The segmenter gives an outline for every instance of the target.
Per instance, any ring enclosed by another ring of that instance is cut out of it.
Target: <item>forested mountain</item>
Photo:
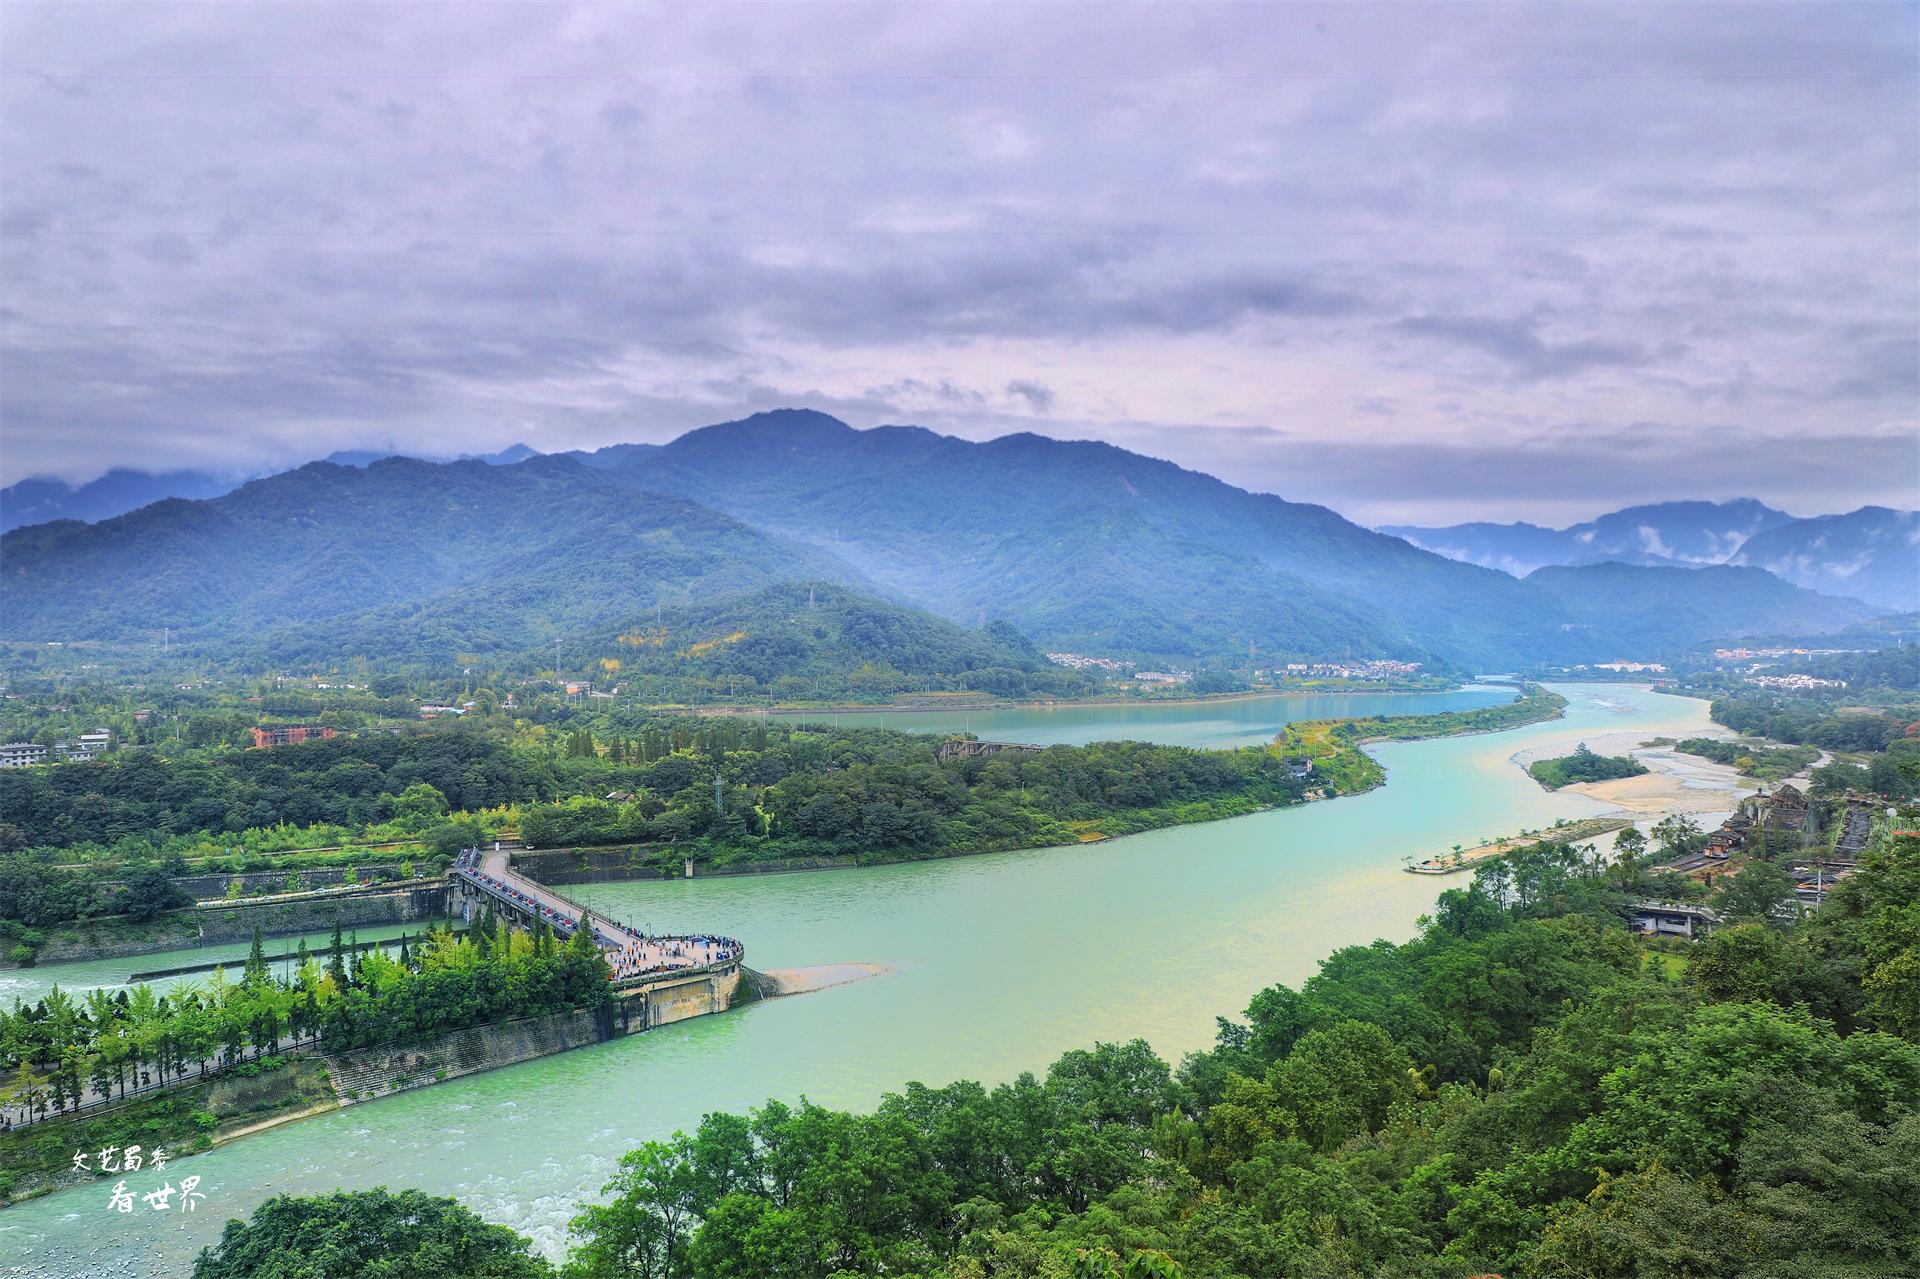
[[[652,612],[618,627],[594,632],[583,641],[587,661],[616,660],[620,679],[655,701],[689,702],[709,688],[770,691],[783,698],[837,699],[915,690],[976,689],[1008,697],[1041,691],[1067,696],[1094,691],[1092,678],[1054,665],[1028,638],[1002,620],[975,631],[909,607],[889,603],[829,583],[790,582],[707,603]],[[528,654],[529,662],[551,661],[550,650]]]
[[[1920,610],[1920,512],[1867,506],[1846,514],[1797,520],[1756,535],[1730,562],[1762,568],[1796,585],[1832,594],[1846,595],[1894,609]]]
[[[858,431],[824,414],[787,410],[698,430],[608,470],[638,487],[673,492],[830,551],[915,603],[954,618],[1002,617],[1049,645],[1174,656],[1255,652],[1422,656],[1471,665],[1522,661],[1556,645],[1562,619],[1552,601],[1503,575],[1451,562],[1352,524],[1328,509],[1246,492],[1204,475],[1101,443],[1059,441],[1023,434],[977,444],[909,426]]]
[[[229,493],[250,478],[242,474],[184,470],[155,473],[118,467],[92,481],[76,486],[55,478],[30,477],[0,490],[0,532],[57,520],[77,520],[90,523],[108,519],[169,498],[208,499]],[[475,460],[505,466],[539,456],[529,445],[517,444],[497,452],[431,460]],[[322,460],[338,465],[362,467],[396,454],[391,450],[337,450]]]
[[[56,520],[95,521],[110,518],[171,497],[198,499],[217,497],[232,490],[240,482],[236,477],[186,470],[155,474],[129,469],[114,469],[90,482],[76,486],[51,478],[28,478],[0,490],[0,533],[28,525]]]
[[[1581,566],[1550,566],[1536,570],[1525,579],[1555,597],[1580,627],[1588,649],[1612,646],[1616,656],[1669,654],[1707,640],[1730,639],[1778,631],[1801,635],[1825,634],[1873,617],[1876,611],[1856,601],[1803,590],[1758,569],[1724,566],[1696,568],[1653,568],[1607,563]]]
[[[1524,576],[1542,566],[1592,564],[1611,561],[1648,566],[1692,567],[1721,564],[1763,568],[1794,585],[1894,609],[1920,609],[1920,513],[1868,506],[1846,514],[1797,519],[1749,498],[1722,503],[1672,502],[1630,508],[1559,530],[1521,523],[1506,525],[1474,523],[1444,527],[1386,526],[1380,530],[1447,557]]]
[[[1763,531],[1794,522],[1793,517],[1750,498],[1718,503],[1695,501],[1658,503],[1624,509],[1560,530],[1524,523],[1509,524],[1471,523],[1445,527],[1385,526],[1380,530],[1442,555],[1523,576],[1541,566],[1617,562],[1653,566],[1683,566],[1725,563],[1750,539]]]
[[[516,652],[659,605],[679,606],[798,578],[857,584],[860,576],[824,553],[795,545],[675,497],[638,493],[573,460],[546,457],[502,468],[475,461],[439,465],[395,457],[358,469],[319,463],[251,484],[212,502],[167,501],[97,525],[62,522],[16,530],[0,544],[7,582],[7,638],[146,640],[171,627],[174,641],[247,647],[279,660],[334,660],[355,654],[448,661],[458,652]]]
[[[1296,657],[1404,657],[1455,670],[1586,659],[1748,634],[1814,633],[1866,619],[1872,610],[1796,590],[1754,568],[1684,582],[1665,570],[1606,564],[1583,576],[1518,578],[1432,554],[1316,507],[1258,494],[1108,445],[1017,435],[979,444],[908,426],[858,431],[824,414],[790,409],[694,431],[664,446],[620,445],[590,454],[522,457],[527,449],[447,464],[392,457],[359,467],[316,463],[203,502],[168,500],[92,526],[64,520],[6,534],[4,640],[150,642],[165,628],[191,654],[277,665],[330,664],[355,655],[447,667],[461,653],[507,661],[562,640],[562,657],[584,664],[619,655],[599,648],[649,613],[672,633],[670,650],[628,653],[650,678],[766,677],[777,650],[803,679],[885,661],[889,633],[921,662],[893,672],[928,677],[988,669],[1037,670],[970,647],[989,642],[967,629],[996,620],[1048,647],[1197,664],[1230,659],[1253,665]],[[872,598],[835,597],[828,622],[802,627],[790,620],[793,583],[833,583]],[[668,658],[740,629],[752,638],[739,652]],[[738,597],[784,585],[788,596]]]

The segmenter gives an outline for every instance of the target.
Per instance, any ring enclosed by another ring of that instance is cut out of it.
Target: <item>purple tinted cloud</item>
[[[1912,499],[1920,357],[1920,48],[1907,4],[682,6],[127,5],[15,4],[0,9],[0,418],[4,480],[44,470],[80,477],[113,464],[250,468],[368,444],[452,454],[523,440],[546,449],[655,438],[763,406],[808,402],[865,423],[911,420],[977,437],[1019,428],[1104,438],[1372,517],[1417,518],[1466,501],[1503,518],[1570,500],[1592,510],[1621,494],[1751,492],[1793,509]],[[1621,441],[1622,467],[1595,467],[1593,441]]]

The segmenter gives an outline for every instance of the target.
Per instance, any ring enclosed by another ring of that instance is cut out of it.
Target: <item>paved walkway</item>
[[[709,935],[652,937],[604,915],[592,914],[580,905],[512,869],[509,852],[497,848],[491,851],[467,850],[456,859],[451,875],[523,911],[535,912],[560,936],[569,937],[578,929],[583,914],[590,914],[596,943],[601,947],[616,982],[681,969],[692,969],[739,958],[743,948],[733,939]]]

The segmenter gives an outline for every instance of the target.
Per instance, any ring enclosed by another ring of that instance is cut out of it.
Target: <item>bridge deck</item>
[[[489,853],[470,849],[457,856],[449,877],[491,898],[513,913],[541,918],[559,937],[570,938],[579,928],[582,915],[591,915],[594,939],[604,953],[616,983],[651,975],[706,968],[739,959],[744,950],[736,940],[713,935],[651,937],[607,916],[594,914],[562,895],[511,869],[509,853],[497,848]]]

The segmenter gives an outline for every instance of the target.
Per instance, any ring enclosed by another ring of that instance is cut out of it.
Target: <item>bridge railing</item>
[[[533,913],[546,921],[562,938],[570,938],[578,929],[580,916],[570,917],[526,893],[480,869],[481,851],[473,848],[459,854],[449,872],[450,877],[471,885],[517,910]],[[687,974],[721,969],[740,960],[744,954],[744,946],[738,940],[717,935],[673,935],[649,936],[637,933],[624,925],[612,924],[633,940],[654,944],[722,945],[727,953],[724,958],[694,966],[661,966],[615,979],[619,982],[645,979],[662,973]],[[624,944],[595,928],[595,940],[605,948],[618,949]],[[563,895],[543,890],[558,900],[568,901]],[[582,914],[592,913],[581,907]]]

